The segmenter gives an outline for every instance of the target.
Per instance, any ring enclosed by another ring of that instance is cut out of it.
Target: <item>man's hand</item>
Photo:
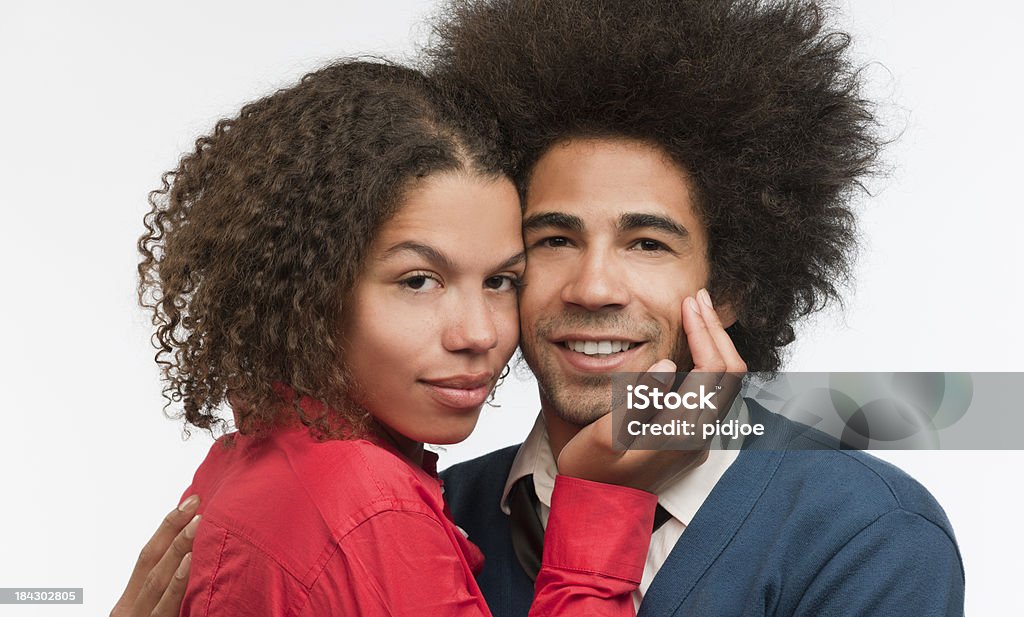
[[[179,613],[188,580],[193,542],[200,517],[195,514],[199,505],[199,497],[193,494],[166,516],[157,530],[142,550],[123,594],[111,612],[111,617],[176,617]]]
[[[678,389],[682,392],[696,392],[703,386],[705,391],[716,391],[717,409],[686,411],[685,416],[696,428],[696,436],[691,438],[669,437],[638,437],[623,450],[614,446],[614,414],[609,413],[582,429],[561,451],[558,458],[559,473],[589,480],[626,486],[656,493],[658,489],[682,471],[699,466],[707,459],[710,441],[703,438],[702,424],[713,424],[728,412],[740,389],[741,382],[747,368],[728,335],[706,291],[702,289],[695,297],[687,297],[682,304],[682,321],[694,366]],[[660,360],[640,379],[640,383],[665,389],[667,385],[658,380],[658,374],[676,372],[676,366],[671,360]],[[682,416],[680,411],[665,410],[652,413],[651,421]],[[687,449],[658,449],[671,440],[678,446],[680,439],[686,439],[692,447]]]

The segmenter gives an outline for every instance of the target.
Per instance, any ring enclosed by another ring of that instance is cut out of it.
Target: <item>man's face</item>
[[[528,189],[524,219],[524,238],[528,256],[525,287],[520,294],[521,344],[525,358],[538,379],[543,405],[571,424],[586,425],[609,411],[612,372],[644,372],[658,359],[671,358],[682,371],[693,365],[682,328],[681,301],[706,285],[709,273],[706,230],[697,217],[687,173],[657,148],[635,140],[603,139],[576,139],[551,148],[535,165]]]

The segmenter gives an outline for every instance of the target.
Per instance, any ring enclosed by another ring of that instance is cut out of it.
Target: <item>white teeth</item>
[[[604,356],[626,350],[630,349],[634,344],[627,341],[613,340],[606,340],[604,341],[566,341],[565,344],[571,350],[591,356]]]

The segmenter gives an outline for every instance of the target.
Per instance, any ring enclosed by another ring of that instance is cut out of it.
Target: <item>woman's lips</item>
[[[493,375],[488,373],[469,375],[462,375],[437,379],[421,380],[429,395],[444,406],[457,409],[470,409],[482,406],[491,392],[492,381]]]

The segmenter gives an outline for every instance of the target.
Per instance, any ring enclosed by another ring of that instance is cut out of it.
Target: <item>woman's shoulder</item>
[[[350,439],[318,440],[308,434],[292,433],[278,440],[277,447],[282,451],[297,479],[307,483],[323,484],[327,490],[359,487],[370,492],[385,492],[392,493],[399,488],[422,483],[437,483],[436,479],[394,450],[369,439]]]
[[[259,437],[244,436],[234,433],[222,437],[214,444],[196,473],[197,484],[222,485],[245,478],[240,484],[251,489],[257,487],[268,490],[268,484],[286,484],[306,487],[312,494],[337,498],[362,492],[369,497],[400,494],[419,495],[422,491],[420,485],[440,490],[437,479],[394,450],[368,439],[347,439],[319,440],[304,430],[283,430]]]
[[[310,502],[311,508],[323,518],[323,524],[331,527],[356,522],[377,512],[407,509],[420,512],[434,511],[438,507],[443,508],[440,484],[432,475],[393,450],[370,439],[347,439],[319,440],[303,430],[275,433],[264,443],[252,444],[243,458],[263,492],[270,494],[284,492],[291,494],[292,499]]]
[[[198,493],[202,500],[202,512],[208,531],[218,530],[222,533],[255,548],[295,571],[303,564],[308,565],[332,545],[351,531],[378,515],[404,512],[443,520],[443,501],[439,484],[428,474],[394,452],[372,442],[360,439],[322,441],[297,432],[271,435],[257,440],[239,436],[221,440],[213,445],[207,459],[196,473],[190,492]]]

